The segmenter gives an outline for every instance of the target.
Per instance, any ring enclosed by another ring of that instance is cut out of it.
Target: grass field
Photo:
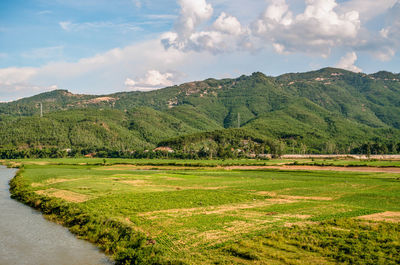
[[[146,160],[131,161],[106,159],[106,166],[102,159],[57,159],[46,162],[42,160],[29,160],[24,162],[23,178],[29,185],[29,190],[41,196],[59,198],[88,215],[105,217],[128,226],[133,230],[144,233],[159,250],[158,254],[167,259],[192,264],[332,264],[342,263],[363,264],[400,264],[400,175],[379,173],[259,170],[227,170],[219,168],[214,165],[251,164],[280,164],[288,162],[276,160],[266,161],[183,161],[151,160],[150,166],[144,167]],[[207,167],[178,167],[188,164]]]

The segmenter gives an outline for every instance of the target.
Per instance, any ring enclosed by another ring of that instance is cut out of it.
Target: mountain
[[[193,82],[149,92],[124,92],[107,95],[77,95],[64,90],[56,90],[12,102],[0,104],[0,148],[74,147],[85,148],[104,148],[130,150],[140,150],[153,147],[172,138],[198,134],[202,132],[218,131],[217,136],[226,129],[239,127],[252,135],[256,134],[270,143],[275,140],[283,142],[290,150],[298,150],[306,148],[310,152],[349,152],[368,142],[390,144],[391,152],[397,152],[397,144],[400,138],[400,75],[382,71],[371,75],[332,68],[325,68],[320,70],[304,73],[290,73],[275,77],[269,77],[259,72],[233,79],[208,79],[203,81]],[[43,107],[44,117],[40,118],[40,103]],[[205,137],[201,136],[198,142],[200,147]],[[229,135],[240,135],[225,131]]]

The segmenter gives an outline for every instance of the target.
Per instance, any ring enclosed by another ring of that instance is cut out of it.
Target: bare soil
[[[224,169],[229,170],[237,169],[242,170],[253,170],[268,169],[291,170],[297,171],[298,170],[303,170],[307,171],[311,170],[328,171],[339,171],[362,172],[372,172],[395,173],[400,173],[400,168],[390,167],[381,168],[379,167],[346,167],[324,166],[313,166],[291,165],[283,165],[281,166],[234,166],[224,167]]]

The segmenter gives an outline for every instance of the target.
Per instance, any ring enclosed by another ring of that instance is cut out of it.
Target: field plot
[[[188,168],[170,167],[164,168],[140,167],[132,165],[64,165],[28,163],[22,176],[29,184],[29,190],[38,195],[57,198],[65,201],[89,215],[106,217],[126,225],[137,231],[144,233],[159,250],[158,255],[169,260],[191,264],[322,264],[352,263],[357,264],[400,264],[400,174],[356,172],[254,170],[229,170],[217,168]]]

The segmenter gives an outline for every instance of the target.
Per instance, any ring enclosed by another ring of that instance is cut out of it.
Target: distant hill
[[[334,68],[325,68],[317,71],[285,74],[277,77],[269,77],[259,72],[233,79],[208,79],[203,81],[193,82],[149,92],[124,92],[107,95],[77,95],[64,90],[57,90],[7,103],[0,103],[0,148],[11,148],[60,147],[65,148],[84,147],[132,150],[141,150],[154,147],[172,138],[207,132],[219,131],[239,127],[251,135],[255,134],[269,141],[279,141],[285,143],[287,151],[328,152],[350,152],[367,143],[384,143],[387,152],[399,152],[397,145],[400,141],[400,75],[382,71],[371,75],[356,73]],[[40,102],[43,106],[44,118],[39,118]]]

